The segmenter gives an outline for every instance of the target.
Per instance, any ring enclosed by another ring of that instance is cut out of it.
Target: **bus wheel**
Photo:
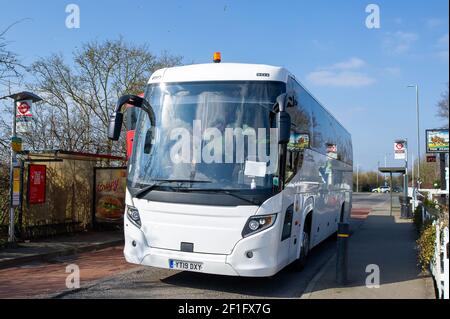
[[[308,257],[309,253],[310,241],[310,237],[309,232],[304,230],[303,233],[302,245],[299,258],[295,261],[295,266],[294,264],[295,269],[299,271],[303,269],[305,267]]]

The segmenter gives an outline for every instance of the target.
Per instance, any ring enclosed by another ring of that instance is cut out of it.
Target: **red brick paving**
[[[0,270],[0,298],[29,298],[34,296],[55,293],[67,289],[65,283],[66,279],[69,274],[65,272],[67,265],[72,264],[78,265],[80,269],[80,284],[82,285],[92,280],[96,280],[116,274],[136,267],[136,265],[128,264],[123,257],[123,247],[115,247],[93,252],[85,253],[63,259],[56,263],[37,263],[32,265],[12,267]]]
[[[369,208],[352,208],[351,214],[351,218],[358,219],[366,219],[370,213],[371,209]]]

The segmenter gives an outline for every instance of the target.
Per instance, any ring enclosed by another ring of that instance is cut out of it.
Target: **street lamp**
[[[416,107],[417,127],[417,159],[418,163],[417,174],[417,187],[419,190],[420,186],[419,182],[420,180],[420,153],[421,155],[420,148],[420,131],[419,102],[419,87],[416,83],[415,85],[408,85],[408,88],[415,88],[416,92]]]
[[[10,220],[8,242],[12,245],[15,241],[15,231],[14,226],[15,216],[14,199],[13,201],[14,190],[13,192],[14,184],[14,168],[18,166],[17,163],[17,156],[16,152],[13,147],[11,147],[10,170]],[[12,141],[17,139],[16,132],[16,126],[17,106],[17,102],[26,101],[30,101],[33,103],[43,100],[38,96],[33,93],[28,92],[24,92],[26,91],[14,94],[0,98],[1,99],[10,98],[14,101],[12,111],[12,117],[13,115],[12,124]]]

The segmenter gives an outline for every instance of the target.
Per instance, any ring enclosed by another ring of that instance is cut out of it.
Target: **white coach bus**
[[[127,209],[124,219],[125,245],[124,254],[128,262],[162,268],[235,276],[261,277],[272,276],[291,263],[302,269],[310,250],[328,237],[336,233],[339,222],[347,219],[351,209],[352,191],[352,137],[335,118],[284,68],[265,65],[225,63],[213,63],[165,68],[153,73],[147,85],[144,98],[132,95],[122,97],[110,119],[109,139],[119,140],[126,103],[141,109],[137,122],[132,154],[128,166],[126,203]]]

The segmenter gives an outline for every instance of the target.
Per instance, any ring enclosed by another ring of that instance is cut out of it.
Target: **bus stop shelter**
[[[404,167],[381,167],[383,168],[379,168],[379,172],[385,174],[389,174],[390,178],[390,185],[391,189],[390,194],[390,216],[392,216],[393,202],[393,174],[401,174],[404,176],[406,173],[406,168]],[[400,198],[401,210],[401,214],[402,218],[406,218],[410,217],[409,210],[409,197],[401,196]],[[406,185],[408,184],[404,185],[404,189],[407,189],[408,185]]]

